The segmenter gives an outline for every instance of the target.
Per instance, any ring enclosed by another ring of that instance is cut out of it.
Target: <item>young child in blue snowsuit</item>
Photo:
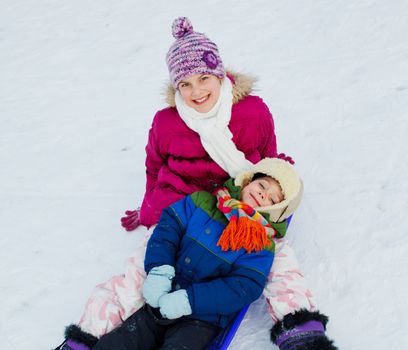
[[[284,237],[286,230],[286,220],[298,206],[302,192],[302,183],[291,164],[280,159],[266,158],[249,170],[228,181],[215,195],[203,191],[194,193],[166,208],[148,243],[145,259],[145,268],[148,275],[143,287],[143,295],[146,301],[145,306],[130,317],[118,328],[96,340],[72,326],[67,329],[68,338],[62,350],[83,350],[92,348],[97,350],[192,349],[205,349],[217,335],[235,316],[239,310],[253,302],[261,295],[274,258],[274,240]],[[291,319],[291,328],[282,322],[274,328],[273,339],[281,349],[336,349],[324,334],[327,318],[317,312],[304,311],[299,320]]]

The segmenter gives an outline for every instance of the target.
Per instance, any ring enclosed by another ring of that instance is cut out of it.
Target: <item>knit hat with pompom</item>
[[[208,37],[201,33],[195,32],[189,19],[185,17],[180,17],[175,19],[172,25],[172,33],[176,40],[172,45],[167,53],[166,60],[169,71],[171,83],[176,89],[180,81],[189,76],[196,74],[210,74],[221,78],[225,78],[226,72],[218,51],[217,45],[211,41]]]

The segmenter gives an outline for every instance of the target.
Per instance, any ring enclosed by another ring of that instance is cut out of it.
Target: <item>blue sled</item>
[[[249,305],[242,309],[232,322],[220,333],[213,342],[207,350],[227,350],[234,337],[249,307]]]
[[[243,319],[249,308],[249,304],[248,306],[244,307],[225,329],[222,330],[220,334],[216,337],[211,345],[206,350],[227,350],[233,339]],[[287,227],[288,227],[292,218],[292,214],[287,220]]]

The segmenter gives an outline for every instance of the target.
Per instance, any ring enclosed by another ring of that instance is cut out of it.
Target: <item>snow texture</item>
[[[131,255],[142,236],[143,227],[130,234],[120,229],[119,220],[124,210],[140,206],[145,184],[144,151],[149,127],[155,111],[165,106],[161,91],[168,76],[164,55],[173,40],[170,28],[173,18],[183,15],[190,18],[196,30],[204,32],[218,44],[225,64],[229,67],[259,76],[257,93],[264,98],[275,118],[279,149],[294,157],[305,184],[304,200],[290,227],[289,237],[321,311],[330,316],[328,333],[341,349],[356,350],[408,349],[407,327],[408,263],[408,140],[408,4],[407,0],[221,1],[209,0],[205,2],[181,1],[2,0],[0,14],[0,296],[0,347],[7,350],[50,349],[62,340],[64,325],[77,321],[93,286],[123,271],[125,258]],[[272,326],[262,300],[253,305],[230,349],[276,349],[269,341],[268,329]]]

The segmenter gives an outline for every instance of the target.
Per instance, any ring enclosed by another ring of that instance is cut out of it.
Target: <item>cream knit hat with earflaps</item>
[[[235,185],[242,187],[250,182],[256,173],[261,173],[271,177],[278,181],[282,189],[284,197],[284,200],[279,203],[269,206],[253,208],[261,213],[265,213],[269,214],[269,221],[276,222],[280,222],[288,218],[296,209],[300,203],[303,191],[303,183],[296,172],[293,166],[288,162],[284,160],[276,158],[265,158],[256,164],[248,170],[237,175],[235,179]]]

